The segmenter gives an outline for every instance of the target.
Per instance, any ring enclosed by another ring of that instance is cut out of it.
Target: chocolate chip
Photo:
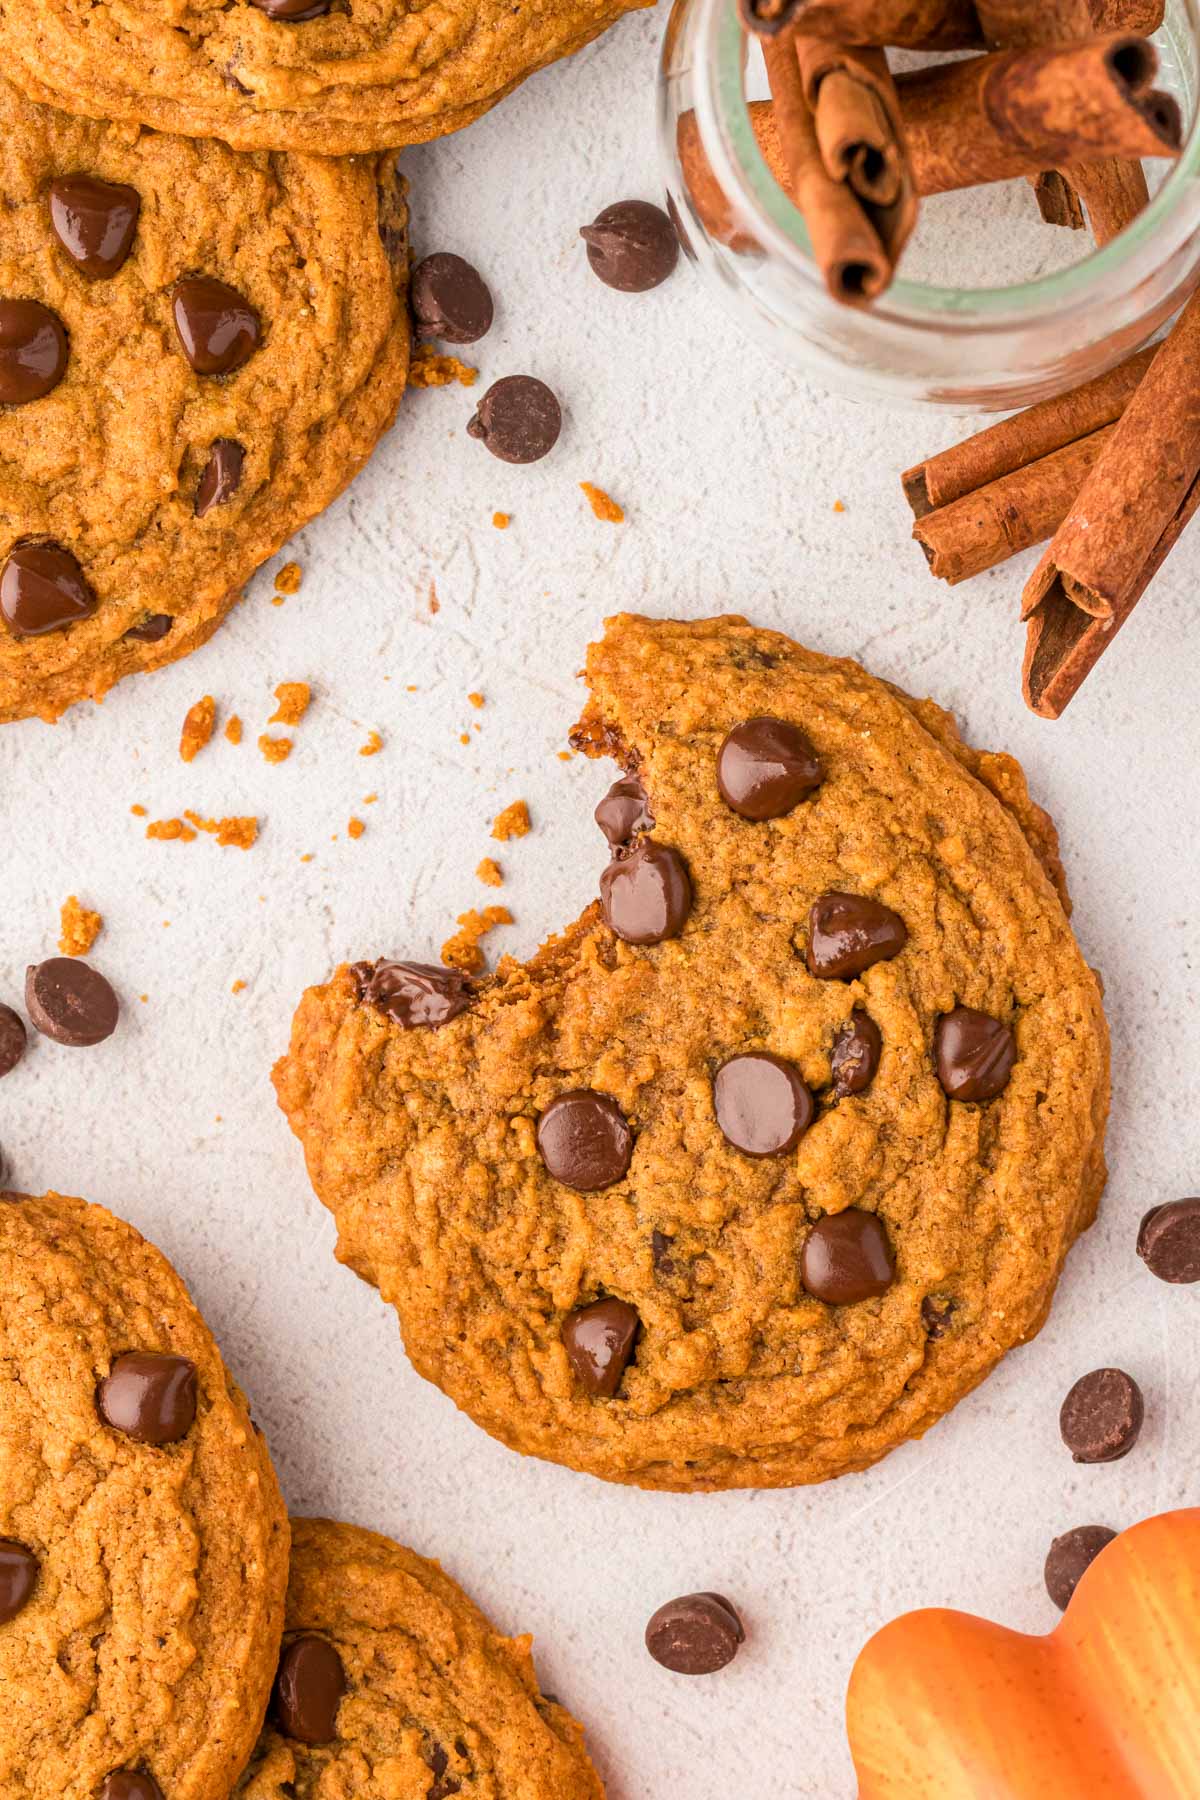
[[[130,255],[140,212],[140,197],[136,189],[126,185],[108,183],[84,174],[71,174],[52,181],[48,191],[49,216],[54,235],[77,268],[90,280],[109,278],[116,274]]]
[[[576,1089],[556,1096],[539,1118],[536,1135],[539,1152],[549,1173],[563,1184],[581,1192],[599,1191],[621,1180],[629,1169],[633,1148],[633,1132],[620,1107],[611,1097],[590,1089]]]
[[[896,913],[878,901],[859,895],[833,892],[821,896],[811,907],[807,964],[811,974],[821,979],[845,979],[854,977],[880,961],[892,959],[906,946],[908,934],[904,923]]]
[[[731,1057],[718,1070],[713,1081],[714,1110],[721,1133],[733,1147],[752,1157],[767,1157],[792,1151],[812,1123],[815,1111],[812,1095],[793,1064],[765,1051]]]
[[[67,368],[68,348],[66,331],[56,314],[36,300],[0,298],[0,403],[13,406],[26,404],[48,395],[60,382]]]
[[[124,635],[128,639],[149,643],[157,643],[169,634],[174,624],[173,616],[165,614],[151,614],[142,623],[127,630]]]
[[[406,1028],[436,1028],[444,1025],[468,1010],[474,994],[473,982],[457,970],[437,965],[381,960],[373,964],[356,964],[360,999]]]
[[[680,935],[692,906],[692,887],[685,862],[677,851],[646,837],[631,851],[617,854],[600,878],[601,909],[608,925],[622,940],[637,945],[651,945]]]
[[[671,275],[678,261],[679,239],[669,216],[655,204],[637,200],[628,200],[605,207],[591,224],[580,228],[580,235],[587,245],[587,259],[592,270],[606,286],[624,292],[645,292],[657,287]]]
[[[938,1019],[935,1030],[934,1051],[939,1081],[949,1098],[967,1102],[989,1100],[1000,1094],[1008,1084],[1016,1059],[1016,1042],[1011,1028],[988,1014],[973,1008],[959,1007]]]
[[[236,289],[212,277],[201,276],[181,278],[173,288],[172,307],[176,331],[187,360],[196,372],[203,375],[228,374],[244,365],[261,343],[261,327],[257,312]]]
[[[655,1271],[665,1279],[670,1280],[676,1275],[676,1265],[671,1254],[674,1239],[657,1229],[653,1229],[651,1235],[651,1247],[652,1259]]]
[[[831,1059],[834,1095],[843,1098],[861,1093],[869,1087],[876,1074],[882,1050],[882,1038],[879,1028],[863,1009],[854,1008],[849,1019],[842,1027],[834,1043]]]
[[[12,1072],[21,1061],[26,1049],[27,1035],[24,1022],[14,1010],[6,1005],[0,1003],[0,1078]]]
[[[1064,1444],[1072,1452],[1075,1463],[1090,1464],[1114,1462],[1128,1454],[1136,1444],[1144,1419],[1144,1403],[1140,1387],[1128,1374],[1117,1368],[1103,1368],[1091,1372],[1078,1380],[1068,1393],[1060,1412],[1060,1429]]]
[[[490,330],[494,315],[493,299],[487,284],[471,264],[453,253],[436,253],[423,259],[413,271],[410,290],[414,315],[421,335],[460,345],[476,343]]]
[[[105,1041],[115,1030],[119,1013],[119,1003],[109,982],[87,963],[75,957],[57,957],[27,968],[25,992],[26,1009],[34,1026],[42,1034],[67,1047],[90,1047]]]
[[[895,1272],[894,1255],[884,1227],[874,1214],[852,1207],[840,1213],[826,1215],[811,1229],[801,1254],[801,1278],[806,1291],[817,1299],[836,1305],[853,1303],[884,1294],[891,1286]]]
[[[655,821],[650,813],[645,789],[637,776],[629,776],[616,781],[595,808],[594,818],[610,845],[616,848],[628,847],[636,837],[653,829]]]
[[[37,636],[63,628],[93,615],[97,608],[97,599],[76,558],[62,546],[50,541],[16,543],[0,572],[0,610],[12,635],[18,638]]]
[[[1137,1239],[1137,1253],[1157,1279],[1176,1284],[1188,1284],[1200,1281],[1200,1198],[1193,1197],[1162,1204],[1150,1210],[1142,1220]]]
[[[1112,1529],[1098,1525],[1076,1527],[1053,1540],[1044,1565],[1044,1578],[1047,1591],[1054,1604],[1062,1610],[1066,1609],[1080,1580],[1092,1562],[1117,1535]]]
[[[153,1352],[130,1352],[118,1357],[97,1389],[97,1408],[106,1424],[137,1442],[158,1446],[178,1441],[186,1436],[195,1420],[197,1404],[197,1384],[195,1364],[183,1357]]]
[[[949,1328],[957,1304],[951,1299],[934,1296],[927,1296],[922,1300],[921,1317],[929,1339],[935,1341],[941,1339]]]
[[[758,823],[788,814],[819,787],[824,777],[824,769],[808,737],[794,725],[772,716],[759,716],[735,726],[724,739],[717,757],[717,784],[722,800],[739,816]]]
[[[251,0],[254,4],[271,19],[283,22],[302,22],[325,15],[330,11],[331,0]]]
[[[11,1539],[0,1539],[0,1624],[6,1623],[19,1614],[29,1602],[37,1583],[39,1568],[38,1558],[25,1546]]]
[[[716,1593],[700,1592],[667,1602],[652,1615],[645,1632],[646,1647],[654,1661],[674,1672],[691,1676],[715,1673],[732,1662],[745,1638],[745,1632],[737,1612],[728,1600]]]
[[[640,1322],[634,1307],[616,1298],[605,1298],[572,1312],[563,1326],[562,1339],[570,1363],[580,1383],[589,1395],[610,1398],[615,1394],[631,1357]]]
[[[156,1780],[145,1771],[124,1770],[114,1772],[107,1777],[99,1791],[98,1800],[165,1800],[162,1790]]]
[[[238,441],[227,438],[217,438],[211,445],[209,455],[199,479],[194,502],[194,516],[201,518],[214,508],[228,502],[236,493],[240,484],[245,454],[244,448]]]
[[[425,1800],[450,1800],[450,1797],[461,1792],[462,1784],[458,1778],[447,1773],[449,1766],[449,1756],[443,1745],[435,1744],[426,1753],[426,1759],[434,1780],[426,1793]]]
[[[283,1650],[272,1697],[272,1714],[283,1736],[312,1746],[330,1743],[335,1737],[338,1708],[346,1690],[345,1670],[338,1650],[325,1638],[309,1632],[293,1639]]]
[[[500,459],[513,464],[529,464],[541,459],[553,448],[560,434],[562,420],[559,402],[550,388],[536,378],[524,374],[502,378],[486,392],[467,428],[468,434],[484,443],[491,453]]]

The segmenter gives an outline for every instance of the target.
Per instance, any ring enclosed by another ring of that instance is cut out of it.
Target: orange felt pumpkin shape
[[[930,1610],[902,1616],[870,1639],[852,1671],[847,1703],[849,1738],[860,1783],[858,1800],[1196,1800],[1200,1793],[1200,1509],[1153,1517],[1118,1536],[1086,1571],[1060,1624],[1048,1637],[1026,1636],[956,1611]]]

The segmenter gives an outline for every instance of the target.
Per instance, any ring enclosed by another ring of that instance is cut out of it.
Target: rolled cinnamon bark
[[[1084,207],[1097,246],[1102,247],[1124,231],[1149,203],[1149,192],[1144,169],[1139,161],[1114,159],[1087,165],[1074,165],[1066,174]]]
[[[1147,36],[1161,28],[1165,15],[1165,0],[1093,0],[1093,28],[1100,32],[1124,30]]]
[[[739,0],[739,9],[745,27],[761,36],[772,36],[793,26],[803,33],[849,44],[936,49],[977,47],[981,39],[973,0]]]
[[[1086,228],[1086,220],[1078,193],[1069,179],[1058,170],[1045,170],[1033,179],[1034,191],[1042,218],[1046,223],[1067,229],[1080,230]]]
[[[817,138],[827,173],[849,185],[865,203],[890,209],[903,202],[904,217],[899,228],[888,233],[894,256],[910,234],[916,215],[915,181],[903,127],[897,90],[884,50],[837,45],[818,38],[798,37],[794,40],[806,99],[815,116]]]
[[[1098,28],[1095,22],[1093,0],[975,0],[977,16],[985,41],[991,46],[1004,49],[1031,48],[1050,44],[1077,41],[1092,35]],[[1112,29],[1131,29],[1123,25],[1114,25]]]

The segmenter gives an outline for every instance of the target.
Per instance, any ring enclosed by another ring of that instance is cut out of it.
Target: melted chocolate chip
[[[612,848],[628,848],[636,837],[653,830],[655,822],[650,813],[645,789],[637,776],[627,776],[615,782],[595,808],[594,819]]]
[[[875,1215],[853,1207],[840,1213],[826,1215],[811,1229],[801,1255],[801,1278],[806,1291],[818,1299],[834,1305],[851,1304],[884,1294],[891,1286],[895,1272],[894,1255],[884,1227]]]
[[[194,515],[200,519],[214,508],[228,502],[236,493],[240,484],[245,455],[244,447],[237,441],[226,437],[214,440],[197,486],[194,504]]]
[[[562,420],[560,404],[551,389],[536,378],[524,374],[502,378],[487,390],[467,427],[468,435],[484,443],[493,455],[509,463],[528,464],[541,459],[553,448],[560,434]]]
[[[1009,1026],[977,1009],[959,1007],[938,1019],[935,1030],[934,1051],[939,1081],[949,1098],[966,1102],[990,1100],[1000,1094],[1008,1084],[1016,1059],[1016,1039]]]
[[[586,243],[589,266],[604,284],[620,292],[645,292],[657,287],[671,275],[678,261],[679,239],[670,217],[656,205],[640,200],[628,200],[605,207],[591,224],[580,228],[580,236]]]
[[[146,1771],[120,1770],[112,1773],[106,1778],[99,1791],[98,1800],[165,1800],[162,1789],[154,1778]]]
[[[562,1339],[570,1363],[579,1382],[589,1395],[610,1398],[615,1394],[632,1354],[640,1322],[636,1309],[619,1299],[604,1298],[569,1314],[563,1328]]]
[[[949,1328],[957,1305],[952,1299],[933,1296],[927,1296],[922,1300],[921,1315],[928,1338],[934,1341],[940,1340]]]
[[[458,1778],[449,1774],[449,1754],[441,1744],[434,1744],[426,1753],[426,1760],[434,1778],[433,1783],[427,1791],[425,1800],[449,1800],[449,1797],[461,1792],[462,1784]]]
[[[834,1043],[831,1059],[834,1095],[843,1098],[862,1093],[869,1087],[877,1071],[882,1050],[882,1037],[878,1027],[863,1009],[854,1008],[849,1019],[842,1027]]]
[[[1131,1451],[1136,1443],[1144,1421],[1144,1400],[1137,1382],[1123,1370],[1103,1367],[1078,1379],[1067,1395],[1060,1412],[1060,1433],[1075,1462],[1083,1465],[1119,1461]]]
[[[52,181],[47,194],[51,226],[61,246],[81,273],[90,280],[108,279],[117,273],[126,261],[134,243],[140,208],[140,195],[133,187],[105,182],[85,174],[71,174]]]
[[[692,888],[686,864],[677,851],[646,837],[630,851],[616,855],[600,879],[601,910],[608,925],[622,940],[637,945],[652,945],[681,934],[692,907]]]
[[[284,1737],[312,1746],[329,1743],[337,1737],[337,1710],[346,1691],[345,1670],[339,1653],[327,1639],[316,1634],[306,1633],[293,1639],[283,1650],[272,1697],[272,1715]]]
[[[894,957],[906,946],[908,934],[904,923],[896,913],[878,901],[859,895],[833,892],[821,896],[811,907],[807,964],[811,974],[822,979],[850,979],[877,963]]]
[[[37,301],[26,299],[0,299],[0,403],[11,406],[24,405],[46,396],[59,384],[66,370],[68,359],[67,333],[56,314]]]
[[[26,1008],[33,1025],[43,1035],[66,1047],[94,1047],[112,1035],[119,1018],[119,1002],[108,980],[79,957],[57,957],[27,968],[25,991]]]
[[[178,339],[192,368],[201,375],[228,374],[244,365],[261,343],[261,327],[257,312],[237,290],[213,277],[185,277],[175,284],[172,297],[173,316]]]
[[[646,1628],[645,1641],[650,1655],[660,1665],[674,1672],[691,1676],[715,1673],[732,1662],[745,1638],[744,1626],[732,1604],[721,1595],[708,1591],[681,1597],[665,1604],[653,1614]]]
[[[1200,1198],[1186,1198],[1153,1207],[1142,1219],[1137,1240],[1137,1253],[1158,1279],[1175,1284],[1189,1284],[1200,1281]]]
[[[494,315],[493,299],[487,284],[473,266],[462,258],[451,253],[437,253],[423,259],[413,271],[410,289],[413,311],[421,335],[452,344],[465,345],[477,342],[490,330]]]
[[[628,1170],[632,1156],[634,1139],[632,1130],[619,1105],[611,1097],[589,1088],[567,1091],[553,1100],[539,1118],[536,1133],[538,1150],[550,1175],[578,1192],[599,1191],[621,1180]]]
[[[794,1065],[765,1051],[734,1056],[723,1064],[713,1080],[713,1100],[717,1122],[724,1137],[735,1148],[752,1157],[767,1157],[791,1152],[811,1125],[815,1111],[814,1099]]]
[[[1053,1540],[1044,1567],[1044,1578],[1047,1591],[1054,1604],[1062,1610],[1066,1609],[1080,1580],[1090,1565],[1116,1536],[1116,1532],[1104,1526],[1090,1525],[1076,1528]]]
[[[18,638],[38,636],[60,629],[92,616],[97,608],[97,598],[75,557],[61,545],[50,541],[16,543],[0,572],[0,610],[12,635]]]
[[[381,960],[373,964],[356,964],[360,999],[406,1028],[435,1028],[445,1025],[468,1009],[474,994],[474,984],[457,970],[436,965]]]
[[[819,787],[825,775],[819,757],[806,735],[795,726],[776,717],[759,716],[735,726],[724,739],[717,757],[717,784],[722,800],[739,816],[758,823],[788,814]]]
[[[0,1539],[0,1625],[7,1623],[21,1612],[31,1599],[38,1580],[39,1566],[37,1557],[25,1545],[10,1539]]]
[[[666,1280],[672,1279],[676,1273],[676,1265],[671,1253],[674,1239],[657,1229],[653,1229],[651,1235],[651,1253],[655,1271]]]
[[[12,1072],[22,1060],[27,1046],[27,1035],[24,1022],[14,1010],[5,1004],[0,1004],[0,1078]]]
[[[117,1358],[97,1389],[97,1408],[106,1424],[139,1443],[161,1446],[185,1438],[195,1420],[197,1404],[197,1382],[195,1365],[185,1357],[149,1352],[129,1352]]]
[[[147,616],[141,624],[128,629],[124,635],[128,639],[152,644],[159,642],[169,634],[174,624],[173,616],[165,614],[153,614]]]
[[[251,0],[253,4],[273,20],[292,23],[301,22],[323,16],[330,11],[332,0]]]

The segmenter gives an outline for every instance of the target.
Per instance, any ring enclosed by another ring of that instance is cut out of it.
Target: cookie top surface
[[[99,697],[121,676],[174,660],[207,639],[258,565],[335,496],[364,461],[393,416],[407,377],[408,330],[403,298],[407,213],[393,158],[335,160],[301,156],[237,155],[220,144],[99,124],[33,104],[0,81],[0,188],[6,220],[0,251],[0,503],[0,721],[33,713],[52,719],[78,698]]]
[[[2,0],[0,38],[12,60],[13,77],[31,97],[96,117],[135,122],[190,135],[217,137],[239,149],[285,149],[332,155],[385,149],[435,138],[471,122],[534,71],[586,44],[625,12],[653,0],[544,0],[536,6],[515,6],[505,0],[242,0],[218,9],[199,0],[100,0],[85,8],[76,0]]]
[[[582,1729],[560,1705],[539,1694],[528,1638],[504,1639],[439,1566],[371,1531],[322,1519],[295,1519],[281,1672],[268,1724],[235,1795],[246,1800],[447,1800],[603,1800],[603,1791],[584,1748]]]
[[[339,1223],[339,1255],[396,1306],[414,1364],[505,1443],[611,1479],[682,1489],[808,1483],[864,1466],[931,1424],[1043,1321],[1067,1248],[1092,1217],[1102,1184],[1109,1048],[1098,983],[1075,944],[1059,892],[1056,839],[1012,758],[970,752],[940,709],[735,618],[682,624],[620,616],[588,655],[589,704],[574,741],[637,772],[646,808],[617,793],[601,809],[611,832],[635,831],[600,884],[620,938],[596,906],[524,967],[512,961],[443,1007],[435,1028],[405,1027],[406,990],[395,968],[343,970],[303,999],[276,1082],[318,1192]]]
[[[252,1747],[275,1669],[286,1583],[289,1529],[270,1460],[210,1335],[175,1271],[135,1230],[98,1206],[50,1194],[0,1203],[0,1467],[0,1538],[32,1557],[33,1589],[17,1612],[0,1603],[0,1680],[6,1699],[0,1719],[0,1789],[8,1800],[95,1800],[110,1773],[137,1769],[154,1776],[167,1800],[225,1800]]]

